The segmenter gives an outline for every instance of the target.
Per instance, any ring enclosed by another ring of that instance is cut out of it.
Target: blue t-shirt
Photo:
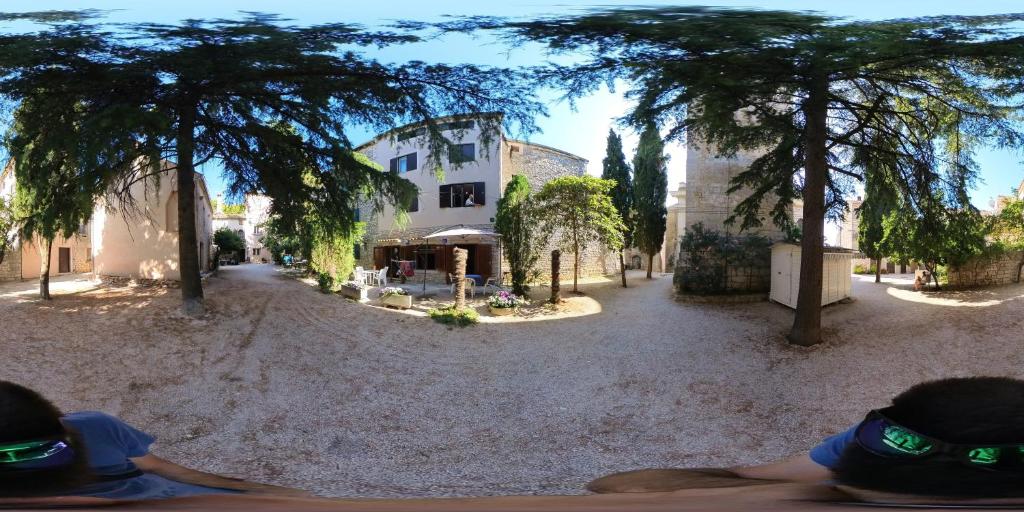
[[[849,444],[854,442],[854,437],[858,424],[843,432],[831,436],[827,438],[809,452],[810,458],[816,463],[830,469],[835,469],[842,454],[845,449]]]
[[[153,436],[134,428],[115,417],[101,412],[88,411],[66,414],[62,419],[65,426],[77,432],[85,445],[89,465],[97,475],[109,477],[134,472],[138,468],[128,459],[147,455],[150,445],[156,440]],[[117,499],[153,499],[204,494],[233,493],[237,491],[181,483],[152,474],[144,474],[139,476],[95,483],[77,491],[73,495]]]

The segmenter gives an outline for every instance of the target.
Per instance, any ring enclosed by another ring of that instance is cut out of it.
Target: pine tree
[[[555,51],[574,54],[573,64],[553,65],[537,73],[538,78],[572,98],[584,97],[604,84],[623,81],[636,104],[624,120],[638,129],[654,123],[667,128],[667,139],[708,145],[718,156],[731,157],[744,150],[762,155],[732,181],[731,191],[746,189],[752,193],[737,204],[734,215],[745,229],[761,224],[761,203],[771,200],[772,221],[786,227],[794,199],[803,199],[804,216],[797,311],[788,338],[792,344],[811,345],[821,342],[821,305],[825,218],[846,210],[845,197],[864,176],[863,163],[871,158],[892,157],[892,182],[919,216],[944,216],[943,212],[968,210],[967,192],[976,170],[969,148],[984,143],[1020,148],[1024,137],[1020,127],[1018,98],[1024,52],[1017,27],[1024,15],[943,16],[885,21],[844,20],[811,13],[700,7],[658,7],[594,11],[578,15],[525,20],[465,19],[441,25],[450,31],[501,30],[514,39],[541,42]],[[928,207],[929,197],[942,202],[944,208]],[[947,195],[933,194],[939,184],[947,188]]]
[[[623,235],[623,248],[618,251],[622,286],[627,287],[625,262],[623,252],[625,247],[631,247],[633,234],[633,179],[623,151],[621,137],[610,128],[606,146],[606,156],[603,161],[602,179],[615,181],[615,185],[610,194],[612,202],[621,217],[624,226]]]
[[[315,202],[334,235],[351,235],[359,202],[402,204],[414,191],[406,180],[358,160],[349,137],[353,125],[384,131],[409,123],[424,123],[431,167],[440,167],[459,133],[445,133],[435,119],[454,113],[471,114],[502,112],[502,116],[480,116],[483,145],[496,144],[503,125],[521,125],[526,133],[534,129],[533,117],[543,111],[531,94],[532,83],[519,72],[471,65],[454,66],[421,62],[381,63],[357,50],[419,42],[417,35],[370,31],[342,22],[303,27],[290,25],[271,15],[253,15],[240,20],[191,20],[175,25],[149,23],[106,25],[84,13],[38,14],[47,27],[36,32],[8,34],[0,48],[0,99],[16,105],[32,94],[65,97],[81,105],[83,121],[104,135],[124,134],[132,137],[112,137],[108,148],[124,155],[131,168],[111,167],[107,173],[119,178],[113,186],[124,210],[133,211],[131,185],[167,171],[159,168],[161,160],[172,160],[177,179],[181,289],[184,312],[195,316],[204,312],[195,220],[195,167],[211,160],[221,164],[231,195],[252,192],[269,195],[276,204],[299,205]],[[310,169],[319,187],[309,188],[300,175]],[[22,20],[25,16],[0,14],[0,21]]]
[[[664,154],[664,145],[655,125],[648,125],[641,134],[633,164],[635,178],[633,203],[636,211],[634,240],[638,248],[648,256],[647,278],[652,279],[653,257],[662,249],[666,228],[667,206],[667,158]]]

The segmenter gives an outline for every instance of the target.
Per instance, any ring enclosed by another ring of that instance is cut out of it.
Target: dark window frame
[[[413,152],[390,159],[389,164],[389,168],[390,172],[400,175],[418,169],[418,152]],[[404,170],[400,167],[404,164],[406,168]]]
[[[457,208],[478,206],[482,206],[486,204],[486,186],[485,182],[467,182],[442,185],[439,186],[439,204],[440,208]],[[464,203],[471,193],[473,197],[473,205],[467,205]]]
[[[477,156],[475,143],[463,143],[461,144],[454,144],[452,149],[449,153],[449,163],[467,163],[476,161]]]

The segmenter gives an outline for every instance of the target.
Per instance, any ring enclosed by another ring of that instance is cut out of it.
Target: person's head
[[[884,416],[902,428],[946,444],[957,445],[946,450],[930,449],[919,455],[887,455],[864,448],[872,445],[860,441],[851,443],[842,454],[835,472],[839,483],[858,488],[891,493],[957,498],[993,498],[1024,497],[1024,448],[1002,448],[999,456],[1011,458],[989,465],[972,461],[968,448],[998,445],[1024,445],[1024,381],[1006,378],[979,377],[946,379],[916,385],[893,399],[891,406],[883,410]],[[921,446],[940,445],[930,441]]]
[[[17,384],[0,380],[0,496],[4,497],[49,495],[71,490],[89,482],[93,476],[87,464],[84,446],[77,434],[66,429],[61,422],[62,412],[37,392]]]

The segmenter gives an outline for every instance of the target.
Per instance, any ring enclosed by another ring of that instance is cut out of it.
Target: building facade
[[[180,281],[179,254],[179,219],[177,207],[178,193],[176,171],[165,161],[165,171],[159,174],[160,184],[156,186],[146,180],[133,184],[131,191],[141,211],[138,215],[125,216],[116,204],[100,201],[95,209],[92,226],[94,272],[98,275],[136,279]],[[211,200],[203,176],[197,172],[195,179],[196,228],[198,253],[201,271],[210,271],[212,255],[213,216]]]
[[[357,149],[388,172],[396,173],[414,184],[420,191],[405,217],[398,216],[392,204],[375,213],[364,207],[360,209],[361,220],[367,225],[363,241],[357,249],[359,264],[365,268],[387,268],[392,259],[414,262],[417,282],[426,271],[428,282],[444,282],[453,270],[452,251],[456,246],[468,250],[467,273],[480,275],[484,278],[500,276],[508,266],[501,256],[500,237],[485,235],[472,235],[440,239],[427,239],[427,235],[458,227],[493,233],[498,200],[514,175],[525,175],[535,192],[555,177],[584,175],[587,160],[554,148],[499,136],[487,144],[482,140],[482,132],[477,119],[459,116],[443,120],[441,127],[455,144],[456,153],[445,157],[439,173],[425,165],[429,154],[422,128],[414,125],[403,127],[376,138]],[[616,272],[606,251],[589,246],[581,256],[581,277]],[[536,267],[542,277],[550,272],[550,248],[542,251]],[[572,257],[562,257],[561,273],[572,272]]]
[[[87,221],[79,227],[76,233],[69,237],[57,236],[53,241],[50,257],[50,276],[91,272],[93,267],[90,236],[91,222]],[[22,240],[16,236],[14,245],[8,249],[0,266],[0,281],[6,281],[38,278],[42,272],[42,263],[46,256],[46,244],[39,236],[31,240]],[[10,164],[0,174],[0,196],[8,205],[14,198],[16,182],[13,170],[14,166]]]

